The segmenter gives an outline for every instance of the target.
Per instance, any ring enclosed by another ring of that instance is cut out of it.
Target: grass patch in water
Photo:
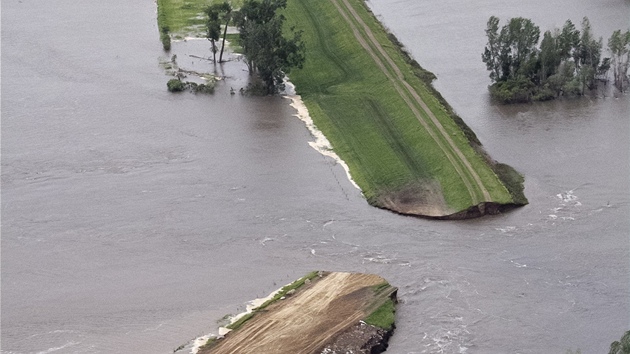
[[[212,336],[210,337],[209,337],[205,344],[199,347],[199,350],[202,350],[207,349],[211,347],[217,343],[218,339],[217,337]]]
[[[181,38],[188,36],[201,38],[205,37],[205,28],[206,16],[204,12],[207,7],[215,3],[220,3],[225,2],[222,0],[157,0],[158,12],[158,28],[162,29],[166,26],[174,36],[178,36]],[[243,0],[228,0],[234,9],[240,8],[243,4]]]
[[[388,299],[387,301],[367,317],[365,318],[364,322],[373,326],[387,330],[393,329],[395,321],[395,313],[396,311],[394,302],[392,299]]]

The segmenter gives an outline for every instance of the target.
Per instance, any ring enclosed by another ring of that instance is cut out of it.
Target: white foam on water
[[[566,202],[577,201],[578,197],[572,193],[574,193],[574,190],[570,190],[563,193],[560,193],[556,195],[559,199],[566,203]]]
[[[211,333],[206,335],[193,339],[193,345],[190,352],[192,354],[197,354],[200,348],[207,343],[208,339],[212,337]]]
[[[55,352],[66,348],[72,346],[79,344],[79,342],[76,342],[70,341],[65,344],[61,346],[57,347],[52,347],[44,351],[41,351],[36,354],[45,354]]]
[[[355,188],[361,190],[360,188],[352,178],[350,174],[349,168],[345,162],[334,152],[330,143],[322,132],[315,125],[309,113],[307,108],[299,95],[295,94],[295,86],[288,81],[285,81],[286,88],[286,93],[284,97],[291,99],[291,106],[297,110],[296,117],[305,123],[305,124],[315,139],[316,140],[308,144],[321,154],[325,156],[330,157],[343,167],[349,180]]]
[[[234,323],[244,316],[245,316],[251,313],[266,302],[272,299],[282,290],[284,286],[271,293],[267,296],[263,298],[259,298],[249,301],[246,305],[246,310],[243,312],[231,317],[229,324],[224,327],[218,327],[218,337],[221,337],[225,335],[232,330],[226,327]],[[207,343],[208,339],[212,337],[217,337],[211,333],[199,337],[194,339],[193,342],[190,353],[193,354],[197,354],[200,348]]]

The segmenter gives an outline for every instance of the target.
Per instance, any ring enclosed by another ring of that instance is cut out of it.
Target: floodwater
[[[248,79],[238,62],[225,67],[227,78],[212,96],[168,93],[159,57],[164,55],[158,37],[154,2],[49,0],[44,2],[2,1],[2,337],[2,353],[167,353],[197,336],[216,331],[216,319],[243,309],[246,301],[266,294],[314,269],[378,273],[399,288],[399,314],[389,353],[560,353],[579,349],[584,353],[602,353],[630,325],[630,242],[629,96],[609,93],[604,97],[505,107],[493,105],[486,96],[487,73],[479,57],[485,43],[483,30],[488,16],[531,18],[544,29],[588,15],[595,31],[606,38],[615,28],[628,28],[629,1],[460,1],[370,0],[369,4],[423,65],[437,75],[436,87],[475,131],[492,156],[524,173],[529,205],[506,214],[468,221],[440,222],[400,216],[368,206],[337,163],[307,145],[313,138],[286,98],[254,98],[228,94],[230,87],[241,88]],[[186,55],[191,42],[173,45],[180,63],[200,67],[208,64]]]

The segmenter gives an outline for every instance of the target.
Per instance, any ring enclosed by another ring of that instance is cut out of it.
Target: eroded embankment
[[[222,338],[214,340],[200,349],[198,353],[274,353],[279,354],[310,353],[358,352],[380,353],[386,349],[388,340],[394,329],[394,318],[396,299],[396,289],[379,276],[371,274],[328,272],[317,272],[312,276],[307,276],[308,280],[301,279],[302,285],[285,293],[279,299],[254,310],[252,316]]]
[[[307,62],[302,70],[296,70],[291,77],[317,125],[331,142],[336,152],[347,164],[354,180],[361,188],[370,204],[403,214],[442,218],[465,218],[498,212],[527,202],[522,193],[522,177],[511,168],[498,164],[488,157],[472,133],[425,80],[432,75],[421,69],[401,47],[392,35],[387,33],[360,0],[332,0],[324,2],[312,2],[304,0],[290,0],[287,15],[290,22],[304,32],[307,49]]]

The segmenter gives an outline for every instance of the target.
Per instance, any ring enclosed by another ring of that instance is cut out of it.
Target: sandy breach
[[[320,272],[318,277],[313,278],[311,282],[306,283],[296,292],[282,300],[278,301],[259,311],[247,322],[210,346],[202,348],[199,353],[229,354],[238,353],[245,354],[272,353],[277,354],[320,353],[328,346],[341,349],[335,352],[352,353],[366,352],[373,353],[380,353],[387,347],[386,342],[390,334],[378,333],[366,329],[370,326],[361,321],[388,301],[396,301],[396,289],[378,275],[340,272]],[[351,338],[366,331],[377,335],[369,335],[357,340]]]
[[[322,155],[332,158],[337,163],[341,165],[345,171],[348,178],[355,188],[361,190],[360,188],[352,178],[348,166],[334,151],[331,144],[322,132],[315,125],[300,95],[295,94],[295,86],[288,81],[285,81],[286,89],[286,93],[283,97],[290,99],[293,102],[290,104],[297,112],[294,116],[303,121],[315,139],[316,140],[307,143]]]
[[[249,301],[246,305],[246,310],[243,312],[229,318],[229,323],[225,326],[228,326],[236,322],[241,318],[251,313],[263,304],[272,299],[280,292],[282,291],[283,287],[281,287],[271,293],[267,296],[263,298],[259,298]],[[197,354],[201,348],[205,345],[210,338],[217,337],[223,337],[232,330],[225,327],[218,327],[218,336],[211,333],[195,338],[190,345],[182,348],[182,349],[186,350],[190,348],[189,354]]]

